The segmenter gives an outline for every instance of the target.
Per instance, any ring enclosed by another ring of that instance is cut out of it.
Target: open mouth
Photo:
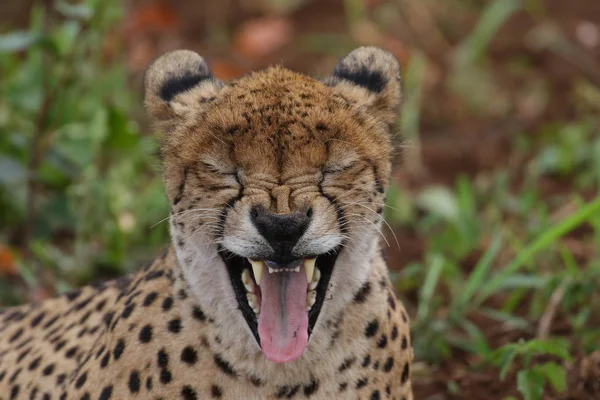
[[[282,363],[291,361],[301,356],[306,348],[312,331],[316,323],[324,301],[328,285],[339,250],[335,249],[327,253],[307,258],[278,262],[270,260],[251,260],[222,249],[220,253],[227,267],[240,309],[251,330],[267,359],[274,362]]]

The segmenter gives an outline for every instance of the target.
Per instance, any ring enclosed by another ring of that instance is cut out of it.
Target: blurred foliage
[[[0,241],[16,248],[24,247],[17,260],[20,275],[30,288],[41,287],[64,289],[72,284],[79,284],[103,277],[120,274],[136,266],[140,260],[149,260],[159,247],[166,243],[165,225],[150,229],[153,224],[169,214],[158,175],[154,140],[140,133],[140,126],[131,118],[133,106],[138,107],[142,100],[128,88],[128,72],[118,60],[120,50],[107,42],[107,34],[123,14],[119,2],[92,1],[76,5],[59,1],[51,9],[35,2],[28,30],[0,35],[0,66],[3,78],[0,82],[0,232]],[[0,303],[14,300],[10,282],[0,281]]]

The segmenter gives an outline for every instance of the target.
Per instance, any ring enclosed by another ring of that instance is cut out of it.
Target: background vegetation
[[[325,75],[343,54],[359,44],[374,44],[393,51],[404,65],[405,104],[399,123],[401,155],[388,198],[388,260],[398,292],[411,312],[416,361],[413,371],[417,399],[600,399],[600,305],[598,291],[600,280],[600,131],[600,11],[595,0],[564,2],[548,0],[445,0],[329,0],[195,1],[89,0],[81,2],[36,0],[0,6],[0,306],[40,300],[78,285],[123,274],[152,259],[168,242],[167,225],[159,222],[169,215],[161,184],[155,143],[149,135],[141,109],[140,76],[147,63],[158,53],[177,47],[195,48],[210,60],[215,74],[224,80],[277,61],[301,71]]]

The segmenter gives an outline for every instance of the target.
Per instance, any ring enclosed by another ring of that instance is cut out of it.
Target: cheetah
[[[145,106],[160,141],[163,180],[170,207],[170,231],[173,243],[154,261],[131,276],[82,288],[39,303],[0,310],[0,400],[233,399],[412,399],[411,378],[412,351],[408,316],[393,290],[379,242],[386,189],[390,178],[394,128],[401,101],[400,65],[390,53],[374,47],[360,47],[342,59],[327,79],[319,80],[275,65],[225,84],[214,77],[201,55],[183,49],[165,54],[151,63],[144,76]]]

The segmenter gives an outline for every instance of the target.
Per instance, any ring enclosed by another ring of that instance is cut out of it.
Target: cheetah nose
[[[298,210],[288,214],[276,214],[267,209],[263,206],[254,206],[251,211],[251,220],[259,232],[267,241],[271,246],[275,252],[273,261],[280,263],[288,263],[294,259],[291,254],[293,248],[304,233],[308,227],[312,216],[312,209]]]

